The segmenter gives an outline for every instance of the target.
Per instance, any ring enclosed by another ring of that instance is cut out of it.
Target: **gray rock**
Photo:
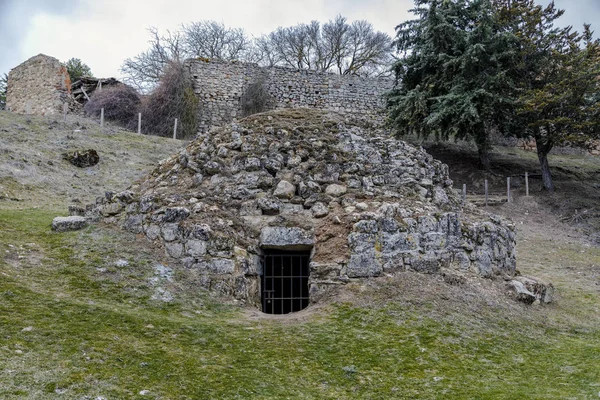
[[[374,248],[362,253],[352,253],[347,268],[347,274],[349,278],[368,277],[372,277],[380,275],[383,270],[383,268],[380,262],[376,257]]]
[[[119,202],[111,202],[113,203],[104,204],[99,207],[100,214],[105,217],[107,217],[119,214],[124,208],[123,204]]]
[[[259,207],[264,215],[276,215],[280,213],[281,207],[281,203],[278,199],[269,197],[261,197],[256,201]]]
[[[185,245],[185,253],[190,256],[195,257],[199,257],[205,255],[207,251],[207,242],[202,240],[196,240],[192,239],[187,241]]]
[[[85,228],[88,224],[86,218],[81,216],[70,216],[68,217],[55,217],[52,222],[52,230],[58,232],[74,231],[79,230]]]
[[[326,187],[325,192],[327,194],[335,197],[339,197],[347,192],[347,187],[343,185],[335,184],[331,184]]]
[[[168,223],[161,226],[161,233],[164,240],[168,242],[173,241],[180,237],[181,233],[180,227],[178,223]]]
[[[516,280],[513,280],[507,283],[507,289],[512,296],[517,300],[523,302],[527,304],[532,304],[536,299],[535,294],[531,292],[527,289],[523,283]]]
[[[233,260],[227,259],[220,259],[216,258],[218,259],[203,260],[194,265],[193,267],[204,273],[225,274],[232,274],[235,270],[235,265]]]
[[[179,242],[166,242],[165,245],[167,252],[171,257],[176,258],[181,258],[183,254],[183,245]]]
[[[328,215],[329,211],[328,207],[324,204],[320,202],[317,202],[312,206],[311,211],[314,218],[322,218]]]
[[[294,196],[296,189],[294,185],[289,182],[285,180],[281,180],[276,187],[273,193],[274,196],[278,198],[285,199],[290,199]]]
[[[207,175],[213,175],[218,174],[222,169],[222,165],[215,161],[208,161],[204,166],[204,170]]]
[[[298,250],[312,247],[315,243],[314,235],[312,232],[296,227],[265,227],[261,230],[260,239],[260,245],[264,248],[287,249],[291,250],[298,249]]]
[[[149,225],[146,229],[146,236],[151,240],[159,239],[161,232],[160,226],[159,226],[155,224],[151,224],[153,225]]]
[[[143,220],[143,216],[140,214],[135,214],[135,215],[128,216],[123,225],[123,228],[128,231],[134,233],[141,233],[143,232],[143,228],[142,224]]]

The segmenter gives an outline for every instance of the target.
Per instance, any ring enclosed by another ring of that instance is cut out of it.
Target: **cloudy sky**
[[[413,5],[413,0],[176,0],[0,0],[0,74],[4,73],[30,57],[42,53],[53,56],[64,62],[73,56],[79,58],[89,65],[95,75],[100,77],[119,76],[119,68],[125,58],[131,57],[144,50],[148,39],[147,27],[155,26],[162,31],[168,29],[174,30],[183,23],[207,19],[222,22],[227,26],[244,28],[249,34],[257,36],[271,31],[280,26],[288,26],[313,20],[326,21],[341,13],[350,20],[365,19],[372,23],[376,29],[392,35],[397,24],[411,17],[408,11]],[[567,11],[562,19],[564,23],[579,27],[585,22],[600,21],[600,0],[555,0],[556,4]],[[547,4],[550,0],[535,0],[541,4]],[[600,34],[600,28],[593,26],[597,30]]]

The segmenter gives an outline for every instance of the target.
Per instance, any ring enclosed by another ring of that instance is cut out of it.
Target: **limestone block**
[[[281,180],[276,187],[273,193],[274,196],[278,198],[285,199],[290,199],[294,196],[296,189],[294,185],[289,182],[285,180]]]
[[[326,187],[325,193],[335,197],[339,197],[347,192],[347,187],[343,185],[335,184],[331,184]]]
[[[79,230],[85,228],[88,224],[86,218],[81,216],[71,216],[67,217],[55,217],[52,222],[52,231],[62,232]]]
[[[260,240],[260,246],[263,248],[287,249],[292,250],[296,249],[300,250],[312,247],[315,243],[314,233],[297,227],[265,227],[261,229]]]

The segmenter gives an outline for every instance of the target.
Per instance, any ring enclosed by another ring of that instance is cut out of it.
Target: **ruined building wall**
[[[69,75],[65,67],[55,58],[40,54],[33,57],[11,70],[8,76],[7,97],[7,110],[15,113],[28,114],[48,115],[63,114],[63,104],[69,102],[70,97],[71,83]]]
[[[222,126],[234,119],[242,116],[241,98],[248,86],[257,82],[263,82],[270,98],[270,109],[305,107],[345,112],[363,115],[373,114],[382,110],[385,105],[384,94],[392,88],[393,80],[385,77],[377,78],[367,78],[355,76],[341,76],[336,74],[309,70],[297,70],[279,67],[264,68],[255,64],[194,59],[187,61],[187,66],[194,82],[194,89],[200,101],[198,118],[200,131],[205,132],[212,126]]]

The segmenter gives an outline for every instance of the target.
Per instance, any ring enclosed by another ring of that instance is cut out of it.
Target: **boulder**
[[[81,216],[71,216],[67,217],[55,217],[52,222],[52,231],[62,232],[79,230],[85,228],[88,224],[86,218]]]
[[[509,294],[517,300],[523,302],[527,304],[532,304],[536,299],[536,295],[528,290],[522,282],[516,280],[512,280],[507,283],[507,289],[509,292]]]

